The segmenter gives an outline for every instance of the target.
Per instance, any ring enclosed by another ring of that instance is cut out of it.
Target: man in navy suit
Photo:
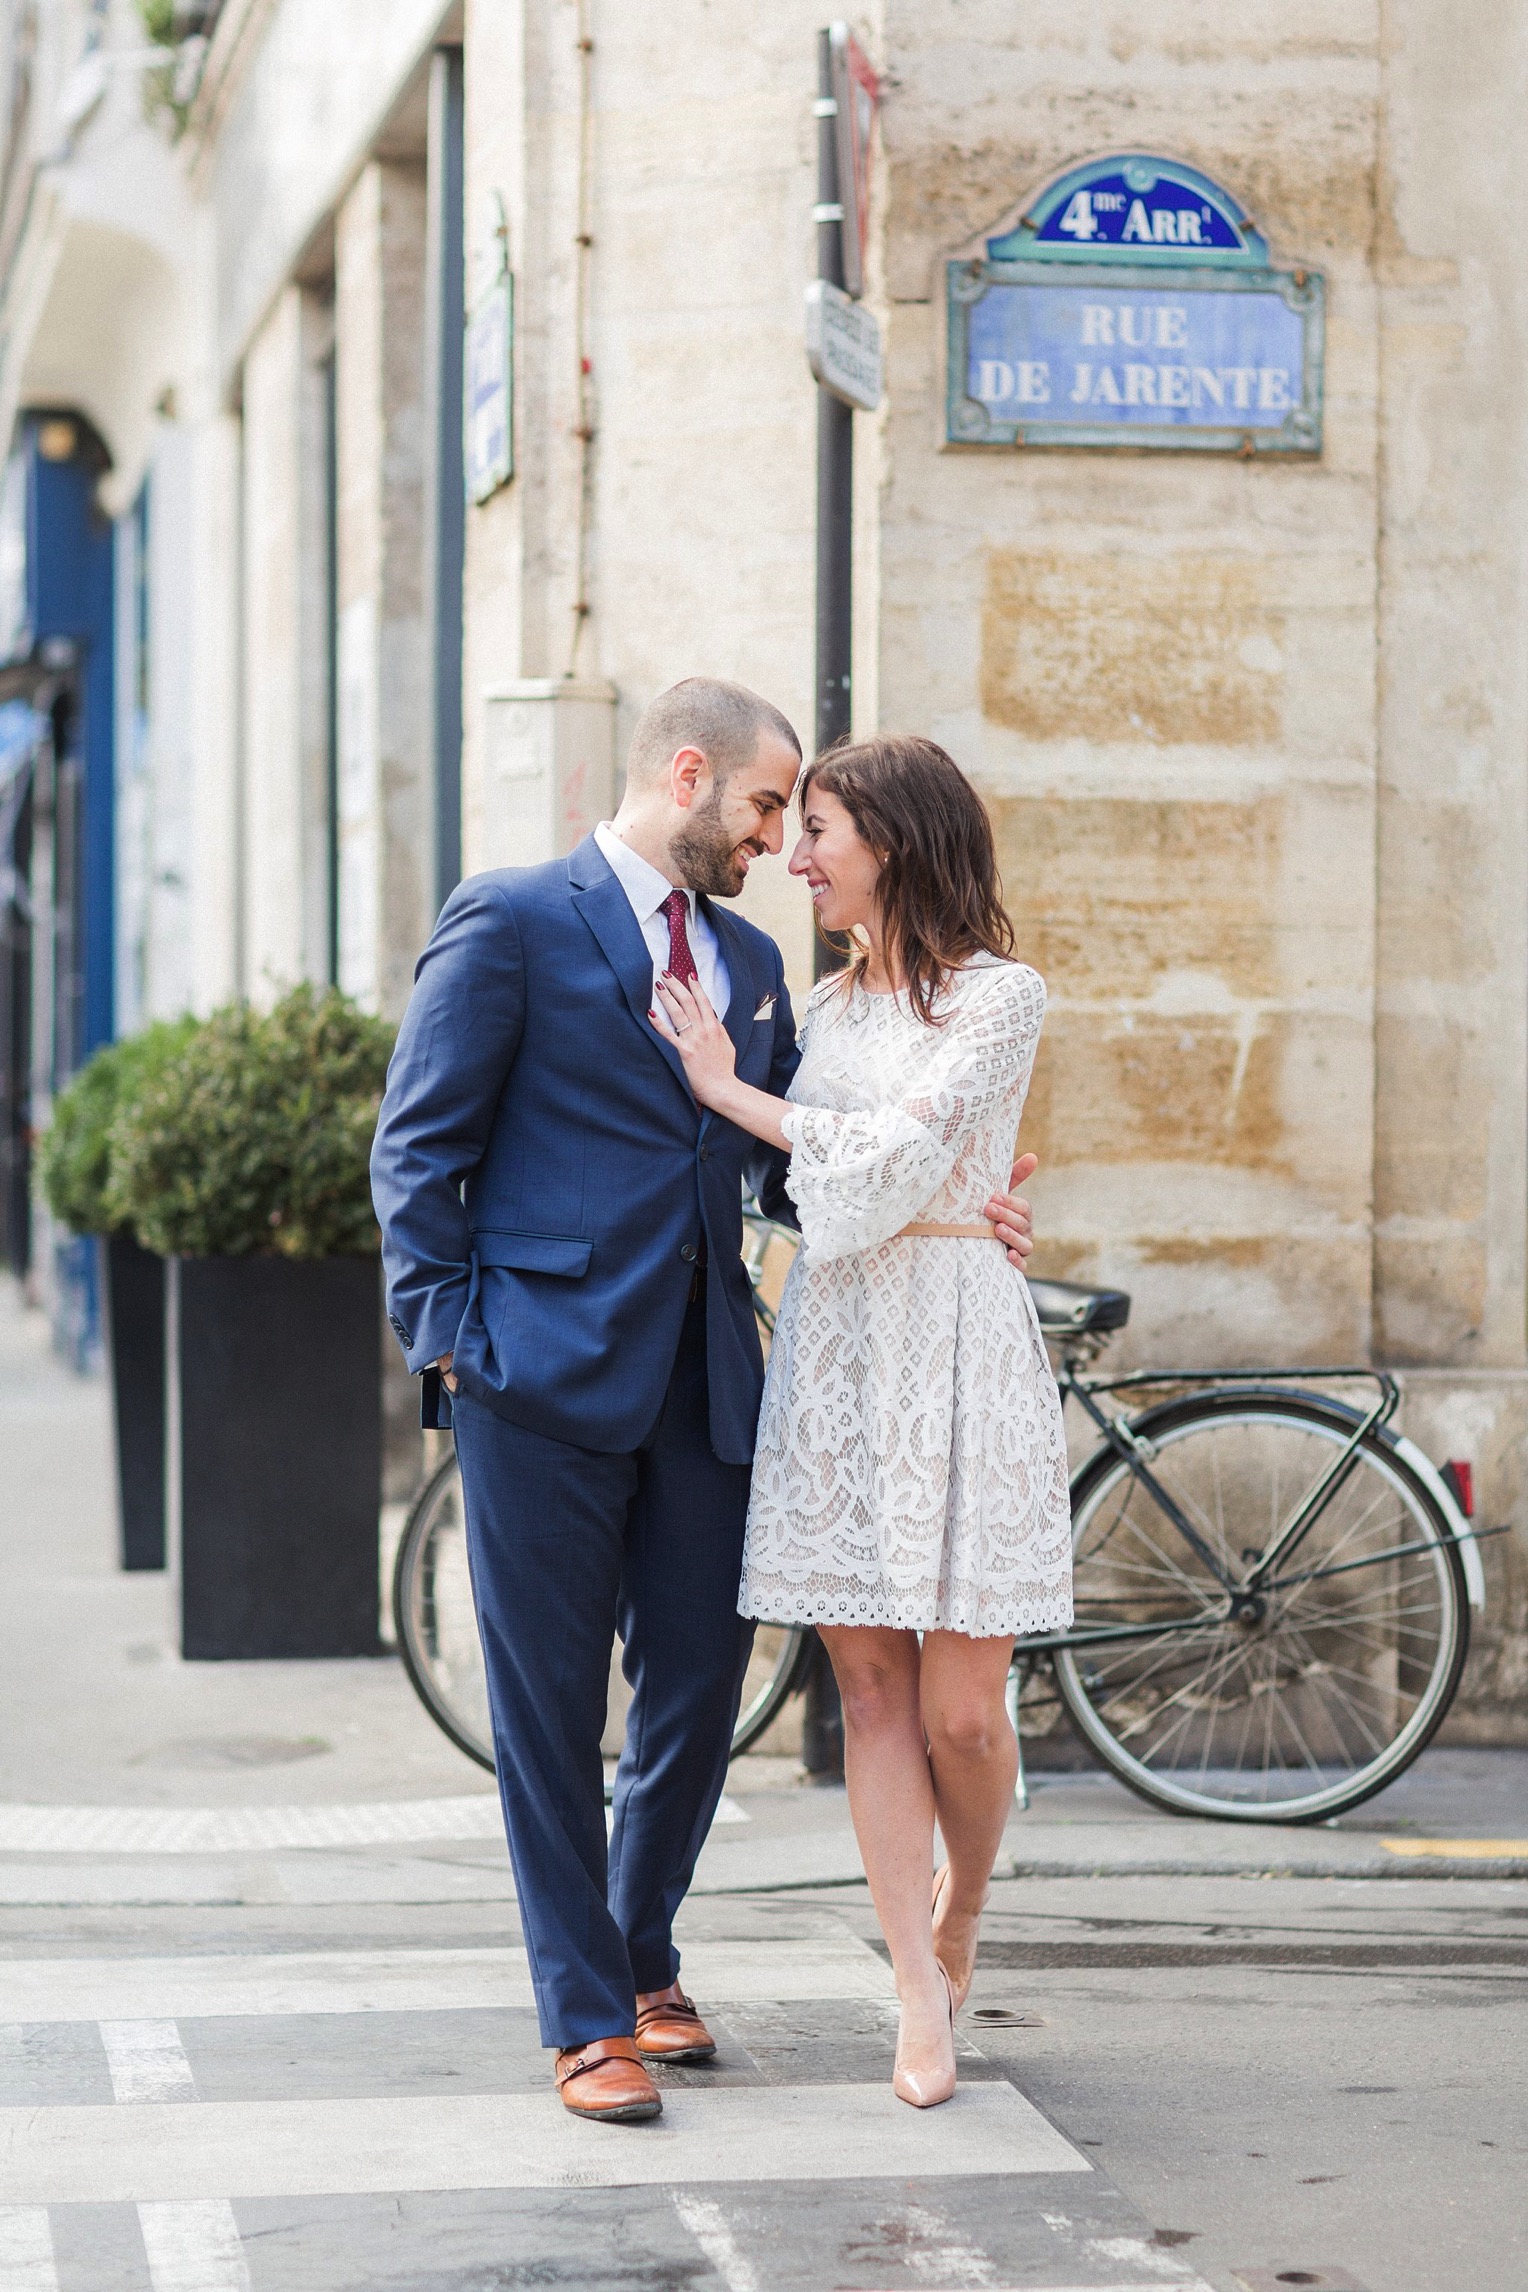
[[[763,1364],[740,1245],[742,1187],[786,1219],[785,1158],[696,1105],[674,1047],[651,1019],[655,968],[699,979],[733,1039],[742,1078],[782,1096],[798,1061],[780,950],[728,909],[755,858],[778,851],[802,752],[788,720],[744,687],[696,677],[659,696],[638,720],[620,810],[562,861],[471,877],[449,897],[421,961],[389,1075],[371,1163],[394,1334],[456,1435],[501,1794],[543,2042],[555,2048],[562,2099],[575,2114],[622,2121],[657,2115],[662,2104],[642,2059],[710,2059],[714,2042],[680,1986],[671,1926],[720,1798],[752,1628],[735,1610]],[[632,1695],[607,1851],[600,1745],[615,1632]],[[1029,1247],[1026,1207],[1012,1203],[1000,1231],[1017,1263]]]

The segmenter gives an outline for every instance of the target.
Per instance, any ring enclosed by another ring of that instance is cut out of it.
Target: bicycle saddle
[[[1129,1294],[1110,1288],[1093,1288],[1073,1283],[1031,1277],[1028,1282],[1042,1331],[1059,1334],[1100,1333],[1118,1330],[1128,1322],[1131,1302]]]

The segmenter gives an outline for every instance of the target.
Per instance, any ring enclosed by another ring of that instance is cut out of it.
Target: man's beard
[[[720,820],[721,791],[716,790],[671,839],[670,854],[687,887],[713,897],[734,898],[740,893],[746,880],[747,869],[738,858],[739,851],[757,852],[760,847],[753,842],[735,843]]]

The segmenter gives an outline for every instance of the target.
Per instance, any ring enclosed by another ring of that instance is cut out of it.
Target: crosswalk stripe
[[[533,2001],[526,1953],[517,1947],[451,1950],[390,1950],[161,1958],[10,1960],[0,1963],[0,2022],[185,2020],[213,2016],[529,2007]],[[682,1977],[688,1990],[707,2004],[889,1999],[895,1992],[888,1966],[852,1934],[826,1934],[809,1940],[692,1943],[683,1948]]]
[[[224,2198],[183,2201],[147,2201],[136,2207],[154,2292],[250,2292],[250,2277],[232,2207]]]
[[[99,2026],[116,2101],[123,2104],[193,2101],[198,2097],[193,2075],[174,2019],[104,2020]]]
[[[47,2207],[39,2205],[0,2206],[0,2284],[6,2292],[60,2292]]]
[[[888,2082],[871,2086],[734,2087],[669,2089],[660,2121],[621,2132],[574,2121],[552,2094],[182,2105],[80,2106],[0,2110],[0,2202],[114,2201],[711,2183],[1092,2172],[1089,2163],[1012,2085],[970,2082],[939,2110],[916,2113],[897,2101]]]
[[[764,2292],[760,2279],[751,2263],[741,2251],[721,2207],[715,2200],[676,2190],[673,2200],[677,2215],[729,2292]]]

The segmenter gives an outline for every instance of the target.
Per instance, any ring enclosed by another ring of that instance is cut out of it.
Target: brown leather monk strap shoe
[[[643,2065],[634,2040],[624,2036],[594,2040],[558,2053],[555,2068],[556,2080],[565,2108],[580,2117],[613,2122],[635,2122],[659,2116],[662,2106],[660,2094]]]
[[[636,2043],[641,2055],[676,2064],[710,2061],[716,2054],[716,2044],[695,2007],[676,1981],[662,1990],[637,1994]]]

